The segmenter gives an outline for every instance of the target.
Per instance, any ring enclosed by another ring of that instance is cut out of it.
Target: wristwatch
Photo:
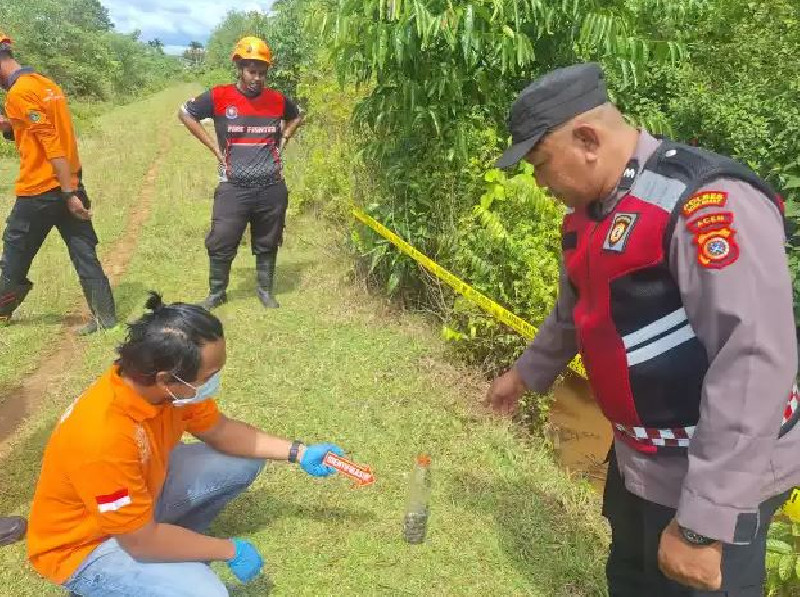
[[[696,546],[707,546],[715,543],[718,541],[711,538],[697,533],[685,527],[678,525],[683,539],[689,543]]]
[[[294,440],[292,443],[289,451],[288,460],[289,463],[296,463],[299,450],[300,446],[303,445],[303,442],[299,440]]]

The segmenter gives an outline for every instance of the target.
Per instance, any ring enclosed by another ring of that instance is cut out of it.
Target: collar
[[[154,418],[162,412],[163,407],[148,402],[145,398],[140,395],[118,374],[118,366],[114,365],[110,373],[110,379],[114,395],[114,405],[126,415],[138,423]]]
[[[23,67],[13,72],[9,77],[5,87],[9,91],[21,76],[35,73],[35,70],[31,67]]]
[[[602,200],[594,202],[587,207],[587,212],[595,219],[601,219],[611,212],[620,200],[627,194],[636,178],[641,172],[645,164],[661,144],[660,140],[652,136],[648,131],[641,129],[633,154],[627,164],[614,190]]]

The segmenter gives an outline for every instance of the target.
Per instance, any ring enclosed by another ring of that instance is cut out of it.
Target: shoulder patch
[[[699,216],[696,218],[687,222],[686,226],[689,231],[697,234],[707,229],[715,228],[728,227],[732,225],[734,218],[733,213],[726,211],[721,211],[713,213]]]
[[[687,222],[686,227],[694,236],[693,240],[698,252],[697,256],[698,262],[702,267],[709,269],[721,269],[733,263],[738,259],[740,251],[735,238],[736,231],[733,227],[734,215],[728,211],[720,211],[699,216]]]
[[[725,191],[704,191],[695,194],[690,197],[683,206],[682,213],[685,217],[689,217],[703,208],[712,206],[721,207],[725,205],[729,194]]]

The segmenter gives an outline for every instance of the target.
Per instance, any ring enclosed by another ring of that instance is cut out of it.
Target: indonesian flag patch
[[[99,512],[104,513],[117,511],[126,506],[131,504],[132,502],[128,489],[122,489],[111,494],[100,496],[96,496],[96,500]]]

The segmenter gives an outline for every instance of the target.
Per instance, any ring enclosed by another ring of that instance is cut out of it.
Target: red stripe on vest
[[[611,317],[610,296],[610,282],[634,271],[656,266],[664,260],[663,244],[652,240],[663,238],[670,217],[663,209],[627,194],[610,215],[600,222],[591,221],[582,211],[567,216],[564,221],[564,232],[577,231],[578,247],[564,255],[570,280],[578,287],[578,300],[573,312],[582,357],[599,406],[610,421],[633,427],[642,426],[635,404],[630,384],[625,346]],[[623,251],[611,251],[603,248],[618,214],[635,214],[636,218],[625,238]]]

